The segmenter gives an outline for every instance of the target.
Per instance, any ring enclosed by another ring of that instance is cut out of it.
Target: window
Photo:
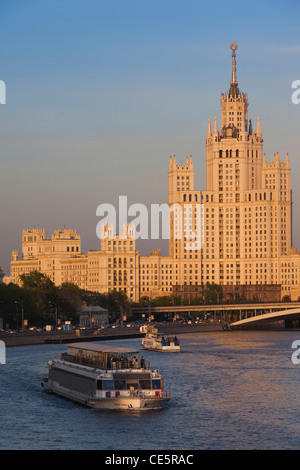
[[[113,380],[103,380],[102,383],[102,390],[113,390]]]

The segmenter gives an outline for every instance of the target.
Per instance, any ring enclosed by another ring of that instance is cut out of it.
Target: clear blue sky
[[[300,248],[300,191],[299,106],[291,103],[291,82],[300,78],[300,43],[299,2],[295,0],[237,2],[186,0],[109,0],[0,0],[0,79],[5,81],[7,88],[7,105],[0,105],[0,225],[1,229],[0,264],[8,274],[11,251],[21,247],[22,228],[44,227],[49,235],[57,228],[76,228],[82,239],[82,251],[99,248],[100,242],[96,236],[96,207],[102,203],[116,203],[119,195],[127,195],[129,204],[167,202],[167,178],[169,155],[176,154],[179,161],[192,153],[195,167],[195,188],[205,190],[205,135],[208,118],[220,117],[220,94],[229,88],[231,65],[230,43],[235,40],[239,45],[237,53],[237,74],[240,89],[248,93],[250,118],[256,123],[257,115],[261,118],[265,152],[269,161],[278,150],[281,160],[289,152],[292,169],[292,184],[294,192],[294,244]],[[158,242],[138,246],[146,255],[152,247],[160,247]]]

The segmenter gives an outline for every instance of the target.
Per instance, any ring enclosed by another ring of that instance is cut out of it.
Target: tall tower
[[[237,44],[233,42],[230,47],[232,51],[232,76],[229,91],[221,95],[221,130],[219,131],[216,116],[214,120],[213,132],[208,125],[206,140],[207,168],[207,191],[219,191],[220,201],[238,201],[240,198],[240,192],[252,189],[259,189],[262,185],[262,174],[261,170],[262,162],[262,146],[263,142],[260,123],[260,118],[258,118],[257,127],[253,134],[251,119],[248,123],[248,103],[247,94],[240,91],[238,87],[236,68],[236,56]],[[220,171],[225,169],[229,163],[235,170],[230,176],[226,176],[226,172]]]
[[[290,254],[291,246],[291,211],[290,170],[288,156],[284,163],[280,163],[279,156],[274,156],[273,163],[268,163],[263,155],[263,142],[260,118],[258,116],[256,129],[253,130],[252,121],[248,119],[248,101],[247,94],[240,91],[238,86],[236,56],[237,45],[234,41],[230,46],[232,53],[232,71],[229,91],[221,95],[221,126],[220,131],[215,117],[212,131],[209,119],[206,140],[207,185],[207,191],[212,193],[215,207],[212,221],[209,210],[205,221],[207,229],[203,253],[204,265],[208,267],[213,256],[215,279],[219,284],[280,284],[282,280],[280,274],[281,256]],[[209,239],[214,235],[214,254],[210,248]],[[214,232],[210,229],[214,226]]]

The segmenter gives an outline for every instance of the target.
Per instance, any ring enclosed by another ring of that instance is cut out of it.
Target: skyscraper
[[[171,229],[170,253],[178,267],[175,284],[188,285],[203,284],[207,282],[233,286],[267,284],[272,285],[281,284],[281,297],[290,296],[294,299],[299,298],[299,255],[296,249],[292,247],[292,195],[290,185],[290,165],[287,153],[284,163],[280,161],[278,154],[274,155],[273,161],[268,163],[263,151],[263,142],[260,118],[258,116],[255,131],[248,117],[248,98],[246,93],[239,91],[237,76],[236,51],[239,45],[233,42],[230,47],[232,51],[232,73],[228,92],[221,94],[221,124],[219,128],[216,116],[213,124],[208,120],[206,139],[206,191],[194,191],[194,175],[192,158],[188,159],[184,165],[177,165],[175,157],[170,159],[169,170],[169,203],[196,204],[198,200],[203,204],[204,220],[202,249],[193,253],[187,252],[185,239],[177,240]],[[171,214],[171,227],[174,227],[174,218]],[[200,277],[199,260],[201,264],[201,279]],[[193,222],[190,228],[195,228]]]

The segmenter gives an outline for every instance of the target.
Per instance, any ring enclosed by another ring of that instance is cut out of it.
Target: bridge
[[[273,302],[275,303],[235,304],[197,305],[184,305],[176,306],[172,305],[166,306],[155,306],[151,305],[143,307],[136,307],[132,308],[132,312],[148,315],[154,315],[159,313],[172,314],[193,314],[198,313],[203,316],[208,315],[213,316],[214,319],[218,319],[225,322],[232,328],[239,328],[273,322],[283,320],[291,320],[300,319],[300,302]]]
[[[259,325],[281,320],[300,320],[300,307],[297,308],[291,308],[282,310],[274,311],[267,313],[255,315],[230,323],[230,328],[239,328],[252,326],[254,325],[259,326]]]

